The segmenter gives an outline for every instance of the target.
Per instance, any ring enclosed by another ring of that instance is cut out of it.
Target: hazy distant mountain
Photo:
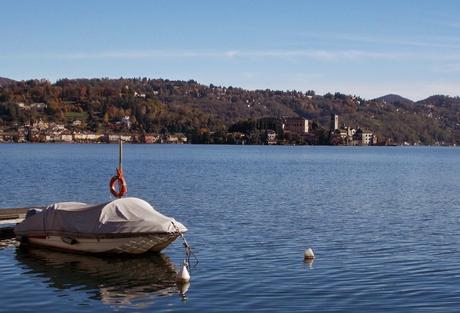
[[[412,104],[415,102],[407,98],[405,98],[399,95],[393,94],[388,94],[381,97],[375,99],[373,100],[388,102],[386,103],[396,104],[400,103],[401,104]]]
[[[460,97],[451,97],[443,95],[434,95],[422,100],[418,101],[417,104],[420,105],[431,106],[440,107],[444,107],[459,106],[460,104]]]
[[[8,78],[0,77],[0,87],[3,87],[10,84],[16,82],[13,80]]]

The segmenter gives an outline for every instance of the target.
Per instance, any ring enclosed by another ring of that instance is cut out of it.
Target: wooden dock
[[[29,208],[8,208],[6,209],[0,209],[0,222],[4,222],[10,220],[19,220],[24,219],[27,212]]]
[[[29,208],[9,208],[7,209],[0,209],[0,240],[14,238],[15,236],[13,228],[15,224],[20,222],[24,219],[27,212]]]

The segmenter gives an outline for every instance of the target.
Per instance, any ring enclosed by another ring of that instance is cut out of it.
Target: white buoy
[[[313,250],[310,248],[309,248],[305,250],[304,254],[304,258],[307,259],[314,259],[315,257]]]
[[[187,268],[187,264],[185,260],[184,262],[181,269],[177,275],[177,277],[176,279],[178,283],[186,283],[190,281],[190,277],[191,278]]]

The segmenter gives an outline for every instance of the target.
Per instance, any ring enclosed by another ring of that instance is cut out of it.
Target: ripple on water
[[[23,251],[10,244],[0,245],[0,268],[3,309],[9,311],[86,311],[144,311],[225,312],[229,311],[298,312],[457,312],[460,304],[460,289],[457,282],[460,277],[459,227],[460,149],[418,149],[303,147],[256,147],[132,145],[125,148],[125,168],[131,195],[141,197],[153,203],[164,213],[184,222],[190,230],[187,236],[201,262],[193,270],[187,301],[180,297],[174,281],[175,264],[182,262],[183,252],[179,242],[173,245],[160,257],[146,256],[138,258],[100,258],[63,255],[40,251]],[[115,145],[24,145],[20,146],[1,146],[2,176],[9,183],[2,187],[0,202],[3,206],[34,205],[66,200],[107,201],[108,191],[99,178],[112,176],[117,151]],[[312,247],[317,257],[311,266],[303,262],[303,250]],[[84,194],[85,199],[75,199],[75,190],[81,190],[81,186],[92,186]],[[33,190],[28,198],[24,200],[24,190]],[[69,182],[69,172],[75,179]]]

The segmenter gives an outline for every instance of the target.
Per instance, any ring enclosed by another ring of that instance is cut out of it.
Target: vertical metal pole
[[[120,137],[119,142],[119,160],[118,169],[121,170],[122,166],[122,141]]]

